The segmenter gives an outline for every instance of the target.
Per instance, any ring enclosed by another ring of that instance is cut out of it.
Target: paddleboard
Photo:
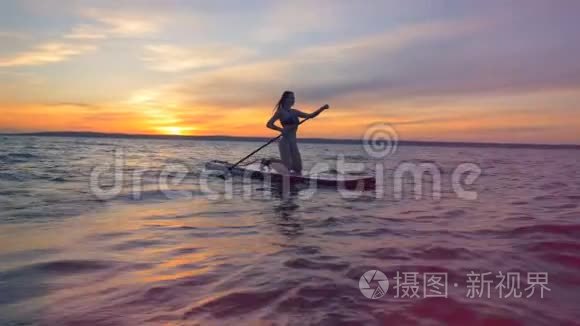
[[[219,171],[225,174],[229,174],[257,179],[267,179],[277,183],[288,182],[291,184],[301,184],[352,190],[369,190],[375,188],[375,180],[374,176],[347,175],[326,173],[318,173],[310,175],[299,175],[283,173],[263,164],[259,162],[252,163],[248,165],[233,167],[233,164],[225,161],[215,160],[206,163],[206,170]]]

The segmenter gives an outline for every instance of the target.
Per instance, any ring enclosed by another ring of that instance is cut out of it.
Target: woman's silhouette
[[[290,173],[301,174],[302,168],[302,162],[299,150],[297,144],[297,139],[296,135],[299,122],[299,118],[314,118],[323,111],[329,108],[328,104],[324,105],[314,112],[309,114],[305,113],[293,108],[295,101],[295,94],[291,91],[285,91],[275,107],[275,112],[268,122],[266,127],[281,132],[282,136],[279,145],[280,157],[283,164]],[[278,127],[275,123],[278,119],[283,127]]]

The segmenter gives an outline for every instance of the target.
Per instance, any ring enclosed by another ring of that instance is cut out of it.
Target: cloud
[[[228,112],[213,111],[208,113],[204,112],[197,112],[185,112],[178,115],[181,124],[188,125],[207,125],[211,123],[218,124],[223,123],[224,118],[227,118]]]
[[[162,24],[164,20],[161,16],[150,13],[142,13],[126,11],[116,11],[109,9],[102,9],[93,8],[89,9],[84,9],[80,15],[94,22],[88,23],[84,23],[76,26],[68,33],[64,37],[70,39],[97,40],[109,38],[129,38],[155,34],[160,32]]]
[[[146,54],[143,58],[144,61],[150,64],[150,69],[165,72],[177,72],[191,69],[211,67],[227,64],[250,56],[253,52],[247,49],[220,45],[206,45],[198,47],[183,47],[167,44],[160,44],[158,45],[149,45],[145,47]]]
[[[527,28],[509,28],[509,21],[503,21],[504,17],[482,18],[483,17],[425,23],[408,24],[366,37],[355,37],[350,40],[302,48],[278,58],[217,69],[196,75],[177,86],[175,90],[188,100],[190,104],[234,107],[238,106],[261,105],[272,101],[284,89],[296,90],[300,99],[309,103],[324,101],[339,101],[352,107],[373,105],[382,106],[387,102],[436,97],[450,98],[537,92],[541,90],[575,88],[580,85],[580,48],[560,39],[551,37],[544,40],[545,45],[524,32]],[[562,28],[549,26],[540,30],[545,35],[553,35]],[[518,22],[523,25],[533,23],[530,17],[530,21]]]
[[[154,34],[160,31],[163,20],[161,17],[153,14],[141,14],[134,12],[129,12],[99,9],[93,9],[85,10],[84,15],[89,18],[94,20],[100,24],[91,28],[102,28],[102,33],[113,37],[130,37],[141,36],[150,34]],[[90,25],[84,27],[88,29]]]
[[[49,107],[70,107],[82,109],[94,109],[99,108],[97,105],[89,103],[79,102],[54,102],[52,103],[46,103],[45,105]]]
[[[142,112],[116,105],[100,104],[91,105],[91,108],[64,103],[34,104],[30,103],[24,104],[12,104],[0,105],[0,130],[12,130],[21,132],[28,131],[85,131],[118,132],[149,133],[155,130],[148,128],[149,118]]]
[[[0,67],[31,66],[40,65],[64,61],[74,56],[80,55],[97,49],[99,44],[97,41],[113,37],[134,37],[159,32],[162,20],[158,17],[153,16],[149,17],[126,13],[92,9],[84,11],[84,16],[92,19],[97,23],[91,24],[81,24],[73,27],[71,31],[63,36],[63,40],[43,43],[38,45],[27,51],[8,56],[0,57]],[[0,37],[14,37],[13,33],[9,33],[1,32]],[[81,43],[74,41],[83,41]]]
[[[101,28],[91,25],[84,24],[74,27],[72,31],[64,36],[65,38],[72,39],[93,40],[104,39],[108,37],[108,33]]]
[[[477,28],[477,24],[458,22],[444,23],[416,24],[391,30],[368,37],[349,40],[336,43],[305,48],[290,53],[284,57],[220,68],[200,73],[175,85],[173,91],[184,99],[187,104],[204,106],[213,105],[231,107],[264,105],[274,101],[282,90],[291,89],[297,91],[300,99],[307,102],[324,101],[338,97],[345,97],[368,90],[376,90],[378,86],[385,87],[384,78],[390,75],[393,68],[387,64],[389,58],[418,44],[456,38],[466,34]]]
[[[26,40],[30,38],[31,38],[31,36],[27,34],[22,32],[10,31],[1,31],[0,29],[0,39],[9,40]]]
[[[268,42],[277,41],[286,41],[292,36],[303,34],[321,33],[330,31],[338,26],[345,18],[346,13],[344,6],[336,2],[332,3],[328,1],[307,1],[297,0],[292,2],[283,1],[270,3],[271,6],[263,16],[263,20],[259,28],[252,33],[254,38],[260,41]]]
[[[95,45],[67,43],[55,42],[41,44],[28,51],[26,51],[9,56],[0,57],[0,67],[31,66],[64,61],[71,57],[86,53],[95,50]]]
[[[344,58],[352,58],[359,57],[378,52],[382,55],[400,50],[417,43],[448,39],[465,35],[475,31],[481,28],[481,22],[473,21],[468,22],[464,21],[441,21],[437,22],[421,23],[405,25],[376,34],[357,38],[350,40],[339,42],[335,44],[323,45],[306,48],[298,53],[301,57],[321,60],[335,59],[334,61]]]
[[[412,136],[420,134],[449,135],[456,129],[455,137],[478,128],[482,116],[490,115],[496,117],[490,124],[512,120],[516,111],[532,108],[543,112],[542,119],[555,115],[570,121],[571,112],[577,108],[579,94],[547,96],[547,92],[577,89],[580,85],[580,49],[577,30],[577,4],[568,3],[555,6],[532,0],[525,6],[498,0],[476,3],[453,2],[444,4],[420,3],[397,0],[368,4],[349,1],[288,2],[238,1],[228,3],[220,2],[146,1],[137,3],[121,1],[78,2],[58,11],[48,11],[57,1],[50,4],[26,1],[35,14],[16,26],[30,38],[20,40],[19,35],[0,31],[0,37],[5,46],[0,57],[0,67],[46,64],[70,59],[97,47],[101,49],[98,56],[92,56],[89,74],[78,83],[79,68],[71,64],[63,77],[53,69],[25,70],[36,72],[44,84],[32,85],[28,78],[4,75],[5,86],[0,89],[2,102],[62,102],[63,107],[73,110],[73,103],[126,98],[134,91],[142,88],[150,91],[134,94],[129,102],[120,104],[142,113],[145,123],[174,127],[177,122],[209,127],[208,133],[230,127],[258,124],[263,127],[262,117],[271,113],[273,104],[284,89],[297,91],[298,107],[307,111],[328,101],[334,108],[324,117],[342,133],[351,133],[367,121],[387,119]],[[46,37],[55,31],[64,37],[58,41]],[[143,69],[165,72],[188,72],[166,76]],[[0,69],[5,73],[18,73],[22,69]],[[87,9],[89,4],[100,8]]]

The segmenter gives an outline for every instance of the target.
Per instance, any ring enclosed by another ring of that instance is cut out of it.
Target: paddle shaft
[[[281,137],[284,134],[280,133],[281,134],[271,139],[265,144],[260,147],[245,157],[240,160],[236,163],[227,169],[231,170],[240,164],[267,146]],[[299,125],[312,118],[310,117],[308,117],[299,122],[298,125]]]

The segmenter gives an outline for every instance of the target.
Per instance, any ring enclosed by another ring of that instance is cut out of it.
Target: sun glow
[[[188,135],[190,131],[194,129],[195,128],[188,127],[170,126],[166,126],[164,127],[159,127],[158,129],[161,134],[170,135]]]

